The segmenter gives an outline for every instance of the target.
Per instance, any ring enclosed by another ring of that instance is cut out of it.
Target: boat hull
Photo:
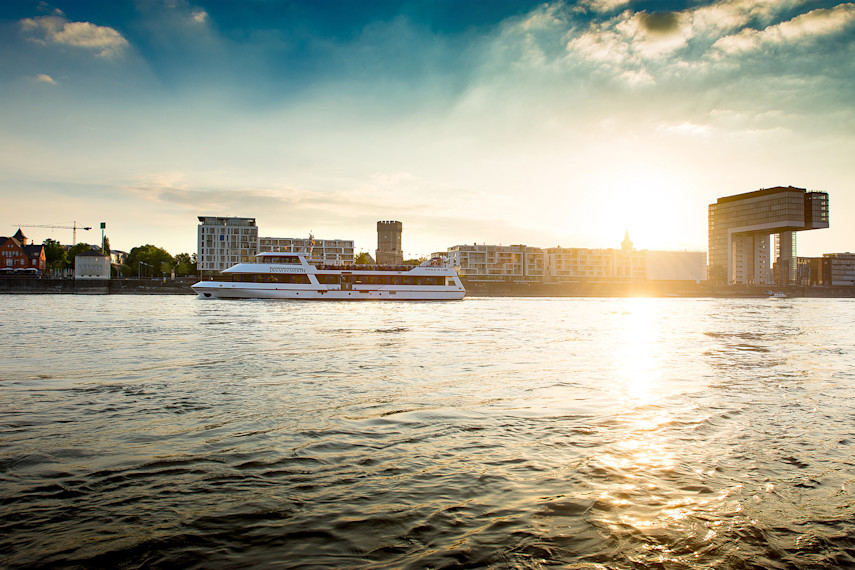
[[[364,288],[348,290],[332,289],[321,289],[309,286],[301,287],[278,287],[271,285],[209,281],[196,283],[192,287],[202,298],[236,299],[274,299],[364,301],[373,300],[427,301],[436,300],[459,300],[464,298],[465,291],[456,287],[431,287],[406,289],[378,288],[370,289]]]

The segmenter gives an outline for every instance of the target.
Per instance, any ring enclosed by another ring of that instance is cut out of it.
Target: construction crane
[[[73,235],[72,246],[77,244],[76,237],[76,233],[78,229],[90,231],[92,227],[77,226],[76,220],[74,221],[72,226],[58,225],[17,225],[17,227],[22,228],[26,227],[29,228],[41,228],[64,229],[73,229]]]

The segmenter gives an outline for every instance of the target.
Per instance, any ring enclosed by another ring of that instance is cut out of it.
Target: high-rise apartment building
[[[211,276],[233,265],[243,261],[251,261],[257,252],[258,242],[258,231],[255,218],[199,216],[197,251],[197,267],[202,277]]]
[[[375,257],[377,263],[381,265],[400,265],[403,261],[402,242],[401,238],[402,230],[402,223],[399,221],[377,221],[378,244]]]
[[[828,193],[822,192],[808,192],[804,189],[789,187],[774,187],[721,198],[709,206],[709,266],[708,277],[712,282],[762,285],[771,284],[775,275],[780,284],[794,284],[797,277],[796,241],[794,232],[829,227]],[[772,256],[770,235],[776,235],[774,269],[774,276],[771,267]]]

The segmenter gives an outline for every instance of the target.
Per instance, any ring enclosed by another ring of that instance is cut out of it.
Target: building
[[[824,268],[826,265],[830,268],[829,260],[821,257],[798,257],[797,262],[797,284],[803,286],[811,286],[828,285],[831,283],[826,283],[826,279],[830,279],[830,274],[824,276]]]
[[[448,248],[446,257],[451,264],[458,269],[460,276],[471,281],[532,282],[539,282],[543,280],[544,274],[544,253],[543,249],[520,245],[501,246],[503,245],[472,244],[474,245],[459,245]]]
[[[211,276],[242,261],[251,261],[257,252],[258,246],[258,231],[255,218],[199,216],[197,248],[197,268],[202,277]]]
[[[354,262],[354,241],[341,239],[325,240],[316,239],[311,236],[307,238],[291,238],[259,237],[258,252],[268,251],[282,252],[286,251],[303,252],[310,252],[310,262],[331,264],[342,263],[349,264]]]
[[[18,273],[30,273],[39,274],[46,269],[46,257],[43,245],[28,244],[28,239],[19,228],[13,237],[0,237],[0,271],[7,273],[11,272]]]
[[[398,221],[377,221],[378,244],[375,257],[378,264],[383,265],[400,265],[403,261],[402,241],[401,237],[402,231],[402,223]]]
[[[647,250],[646,255],[646,263],[647,279],[651,281],[691,281],[697,283],[707,280],[707,254],[703,251],[661,251]]]
[[[560,248],[562,247],[549,248],[545,249],[545,281],[556,282],[599,281],[606,282],[628,282],[646,279],[646,250],[635,250],[627,232],[620,249]]]
[[[123,251],[119,250],[111,250],[109,254],[110,256],[111,264],[118,267],[125,263],[128,256],[128,252]]]
[[[102,254],[100,250],[91,249],[74,256],[74,278],[83,280],[92,279],[110,279],[111,273],[111,269],[110,256]]]
[[[855,286],[855,254],[847,252],[845,253],[831,253],[823,254],[823,284],[834,286]]]
[[[716,283],[765,285],[774,282],[771,262],[774,254],[775,271],[781,284],[796,283],[797,273],[796,241],[795,232],[829,227],[828,193],[822,192],[808,192],[804,189],[792,187],[775,187],[721,198],[708,207],[709,239],[708,279]],[[776,235],[775,249],[772,253],[771,235]]]

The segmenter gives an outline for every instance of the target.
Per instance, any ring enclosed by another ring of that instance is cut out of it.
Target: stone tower
[[[401,241],[402,223],[398,221],[377,221],[378,244],[375,259],[378,264],[385,265],[400,265],[403,261],[403,257]]]

